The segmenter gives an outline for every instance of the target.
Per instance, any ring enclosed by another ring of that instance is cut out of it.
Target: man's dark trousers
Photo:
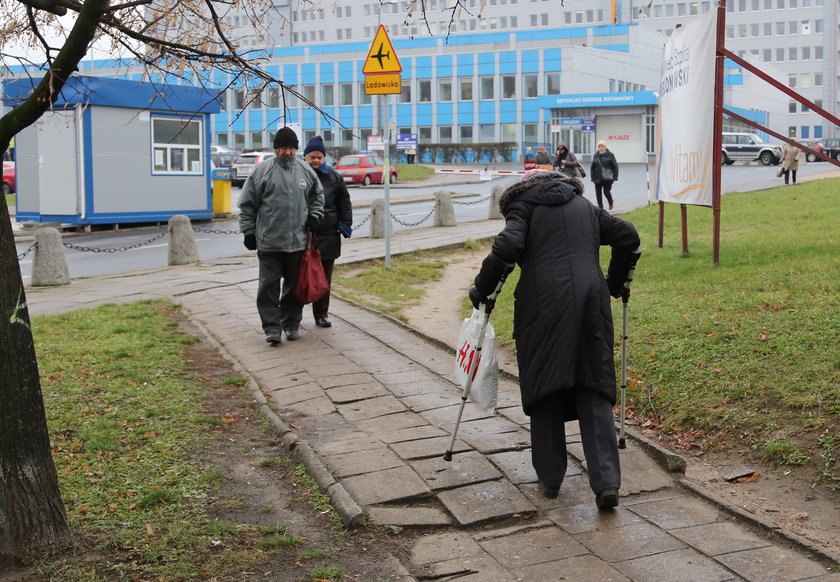
[[[302,316],[302,306],[295,297],[294,290],[303,251],[291,252],[274,252],[258,251],[259,269],[259,279],[257,297],[257,306],[264,332],[294,329],[298,329]]]
[[[607,488],[620,488],[620,468],[612,404],[601,395],[589,390],[575,389],[575,401],[591,490],[597,494]],[[548,487],[552,488],[561,486],[567,467],[567,459],[564,417],[564,402],[567,406],[571,399],[552,394],[535,405],[530,417],[532,449],[532,463],[541,482]]]

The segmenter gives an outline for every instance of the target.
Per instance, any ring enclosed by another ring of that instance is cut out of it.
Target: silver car
[[[243,153],[239,155],[231,167],[231,178],[232,186],[237,187],[241,187],[250,175],[256,165],[261,162],[275,157],[275,152],[271,150],[258,151]]]

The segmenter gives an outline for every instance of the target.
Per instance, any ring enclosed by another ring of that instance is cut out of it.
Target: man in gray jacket
[[[258,251],[259,279],[256,303],[267,341],[273,345],[281,343],[281,331],[285,331],[287,341],[298,340],[303,305],[296,300],[294,290],[300,263],[306,244],[306,230],[316,230],[323,216],[324,206],[323,186],[307,162],[297,158],[298,138],[292,129],[283,126],[277,133],[274,140],[276,157],[258,164],[244,184],[238,203],[240,210],[239,224],[246,249]]]

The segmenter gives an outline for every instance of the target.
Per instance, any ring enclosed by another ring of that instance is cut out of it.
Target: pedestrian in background
[[[606,146],[606,142],[602,140],[597,143],[597,151],[593,157],[590,170],[591,175],[591,179],[595,186],[597,203],[600,208],[604,208],[602,196],[607,198],[608,205],[608,209],[613,211],[614,205],[611,190],[613,182],[618,180],[619,167],[614,155]]]
[[[536,155],[535,159],[536,165],[544,165],[549,166],[553,163],[547,151],[546,147],[540,146]]]
[[[574,153],[570,151],[564,143],[560,143],[556,151],[556,155],[552,164],[554,169],[564,175],[571,178],[586,177],[582,167]]]
[[[306,245],[306,229],[316,230],[323,215],[324,205],[323,187],[309,164],[296,156],[299,142],[294,130],[283,126],[274,137],[275,158],[264,161],[257,165],[244,184],[238,203],[240,210],[239,225],[244,237],[244,246],[250,250],[257,250],[259,265],[259,278],[256,303],[267,343],[276,344],[281,343],[281,331],[285,331],[287,342],[299,339],[299,326],[302,316],[302,306],[295,297],[294,290],[301,259]]]
[[[491,295],[504,273],[518,264],[521,270],[515,292],[513,337],[516,343],[522,407],[531,420],[532,462],[545,497],[557,497],[568,466],[564,422],[578,419],[591,487],[599,510],[617,506],[621,477],[613,411],[616,400],[616,381],[613,354],[613,321],[609,299],[630,292],[623,289],[634,252],[641,242],[634,226],[594,206],[582,196],[584,188],[580,180],[557,173],[536,170],[510,186],[500,197],[499,208],[506,221],[468,294],[476,307]],[[607,278],[603,275],[599,260],[599,245],[613,247]]]
[[[799,160],[802,150],[794,144],[786,144],[783,149],[780,161],[782,165],[785,184],[789,184],[792,177],[792,184],[796,184],[796,177],[799,164]]]
[[[327,280],[330,284],[335,261],[341,255],[341,236],[349,237],[352,232],[352,207],[349,193],[342,176],[333,168],[324,163],[326,154],[322,137],[317,135],[310,139],[304,150],[304,158],[315,172],[323,188],[324,194],[324,210],[323,217],[316,232],[322,263]],[[312,311],[317,326],[326,328],[332,325],[328,317],[330,298],[330,291],[312,304]]]

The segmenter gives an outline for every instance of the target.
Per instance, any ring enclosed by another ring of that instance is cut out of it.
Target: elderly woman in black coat
[[[582,196],[584,188],[580,181],[555,172],[535,172],[510,186],[501,196],[499,205],[507,223],[497,237],[469,293],[473,304],[482,303],[490,295],[505,272],[518,264],[522,270],[514,295],[515,300],[513,336],[516,342],[522,403],[525,414],[530,416],[533,463],[545,497],[557,497],[566,471],[567,461],[564,422],[578,419],[590,481],[599,510],[617,506],[620,470],[613,412],[616,399],[616,381],[613,357],[613,327],[609,295],[620,297],[631,265],[632,254],[641,242],[634,226],[594,206]],[[607,279],[599,264],[599,250],[602,245],[613,247]]]
[[[325,164],[325,148],[321,136],[317,135],[308,141],[304,154],[304,158],[315,172],[324,189],[324,215],[316,232],[321,260],[327,280],[330,284],[335,261],[341,255],[341,236],[349,237],[352,231],[352,207],[349,193],[342,177],[336,170]],[[328,318],[330,292],[326,294],[311,305],[317,327],[331,327],[332,323]]]
[[[618,180],[619,167],[616,159],[614,155],[606,146],[606,142],[602,140],[597,143],[597,152],[594,154],[591,165],[591,179],[595,186],[597,203],[600,208],[604,208],[603,201],[603,196],[605,196],[609,206],[609,210],[613,210],[614,204],[611,194],[611,190],[613,182]]]

